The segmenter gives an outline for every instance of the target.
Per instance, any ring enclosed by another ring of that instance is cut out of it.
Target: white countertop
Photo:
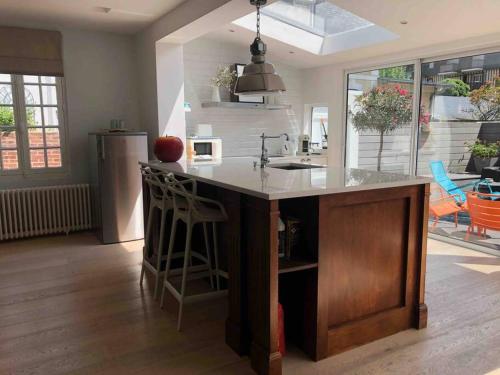
[[[223,159],[209,163],[204,162],[200,163],[183,161],[172,163],[164,163],[157,160],[140,163],[157,169],[211,184],[227,189],[269,200],[339,193],[430,183],[431,178],[419,177],[367,170],[333,167],[327,167],[297,170],[285,170],[269,167],[280,162],[273,160],[269,166],[263,169],[258,166],[254,169],[253,162],[256,158],[249,157],[240,157]]]

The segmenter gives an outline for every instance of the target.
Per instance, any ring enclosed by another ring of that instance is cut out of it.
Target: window
[[[2,174],[43,171],[59,171],[63,168],[64,124],[61,94],[62,89],[61,78],[49,76],[16,75],[0,74],[0,170]]]
[[[311,144],[314,149],[327,149],[328,143],[328,107],[324,106],[312,106],[311,111]]]

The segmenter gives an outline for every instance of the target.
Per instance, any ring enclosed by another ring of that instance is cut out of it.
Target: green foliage
[[[492,121],[500,119],[500,88],[493,82],[489,82],[477,89],[472,91],[469,95],[470,101],[474,108],[474,114],[477,119],[481,121]]]
[[[452,78],[448,78],[441,81],[446,86],[439,89],[438,92],[439,95],[448,96],[465,97],[469,95],[470,91],[470,86],[466,83],[459,79]]]
[[[478,139],[473,143],[465,143],[469,151],[474,156],[481,158],[489,158],[496,157],[500,152],[500,142],[495,142],[489,143]]]
[[[14,120],[14,115],[12,109],[12,107],[8,107],[0,106],[0,127],[7,126],[14,126],[15,121]]]
[[[401,80],[408,80],[412,78],[412,72],[407,70],[406,66],[396,66],[398,67],[394,67],[379,69],[379,78],[387,78]]]

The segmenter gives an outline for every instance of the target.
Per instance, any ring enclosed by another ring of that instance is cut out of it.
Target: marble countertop
[[[164,163],[157,160],[139,163],[167,172],[172,172],[178,175],[264,199],[270,200],[329,194],[423,184],[432,182],[429,178],[358,169],[331,167],[295,170],[287,170],[272,168],[272,164],[280,164],[278,160],[274,161],[266,168],[254,167],[253,162],[257,159],[250,157],[240,157],[223,159],[211,162],[191,162],[183,160],[175,163]]]

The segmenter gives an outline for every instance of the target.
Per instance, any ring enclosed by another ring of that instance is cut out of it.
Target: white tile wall
[[[187,135],[195,134],[197,124],[211,124],[214,136],[221,137],[223,142],[223,156],[247,156],[260,154],[260,134],[264,132],[270,135],[275,135],[286,132],[292,137],[296,137],[302,132],[303,122],[303,71],[276,61],[271,61],[275,66],[278,73],[282,76],[287,90],[284,94],[277,98],[277,102],[285,104],[291,104],[292,108],[288,110],[268,110],[213,108],[202,108],[200,103],[211,100],[212,92],[210,80],[219,65],[227,65],[235,63],[247,63],[250,59],[250,53],[248,49],[230,44],[218,42],[212,39],[200,38],[188,43],[184,47],[185,85],[185,100],[191,104],[192,108],[191,112],[186,113]],[[270,153],[275,153],[279,151],[281,146],[280,141],[268,140],[268,148]]]

